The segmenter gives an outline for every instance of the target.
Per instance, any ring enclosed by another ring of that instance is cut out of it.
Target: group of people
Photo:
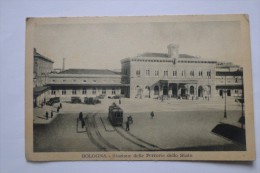
[[[62,103],[61,102],[57,108],[57,113],[59,113],[59,111],[62,107]],[[47,112],[46,110],[45,117],[47,121],[49,117],[49,115],[48,110]],[[55,111],[51,110],[51,113],[50,118],[53,118],[53,112]]]

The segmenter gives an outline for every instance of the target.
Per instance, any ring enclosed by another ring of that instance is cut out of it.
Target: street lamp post
[[[210,87],[209,82],[210,74],[208,74],[208,101],[209,99],[209,91]]]
[[[224,92],[225,96],[225,100],[224,113],[224,118],[227,118],[226,105],[226,92],[227,94],[226,85],[226,74],[225,76],[225,88],[223,92]]]
[[[242,80],[242,96],[241,103],[242,109],[241,122],[241,126],[243,130],[244,127],[245,120],[244,113],[244,88],[243,75],[241,76]]]

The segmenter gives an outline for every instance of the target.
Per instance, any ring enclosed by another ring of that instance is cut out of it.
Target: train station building
[[[243,80],[243,69],[240,67],[231,63],[217,62],[219,61],[179,53],[179,45],[171,44],[165,50],[169,49],[167,53],[145,53],[132,57],[126,58],[121,60],[121,72],[118,72],[105,69],[64,69],[60,72],[52,73],[48,73],[48,76],[43,79],[47,81],[44,86],[48,87],[48,92],[47,99],[51,97],[61,97],[61,100],[65,100],[69,99],[73,96],[77,96],[82,98],[90,96],[92,97],[102,95],[108,96],[119,95],[122,97],[131,98],[160,98],[163,96],[168,98],[191,99],[209,99],[213,97],[223,97],[224,93],[227,93],[227,96],[242,96]]]
[[[179,53],[179,46],[175,44],[170,44],[168,47],[168,53],[146,53],[133,57],[121,60],[122,76],[122,83],[131,85],[124,88],[124,93],[132,98],[154,98],[160,96],[164,96],[174,98],[196,99],[213,97],[218,96],[222,96],[225,89],[227,89],[230,97],[232,93],[241,94],[242,84],[242,72],[237,72],[240,68],[231,64],[223,63],[198,57]],[[230,68],[234,66],[234,70]],[[226,79],[228,82],[224,83]]]

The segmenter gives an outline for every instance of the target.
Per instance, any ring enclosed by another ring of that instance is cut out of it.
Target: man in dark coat
[[[151,115],[150,113],[152,120],[154,116],[154,112],[152,110]]]
[[[51,118],[53,118],[53,111],[51,111]]]
[[[60,108],[62,108],[62,103],[60,103]]]
[[[48,120],[48,111],[46,111],[45,117],[46,115],[46,120]]]
[[[126,124],[126,131],[129,131],[130,130],[129,125],[129,121],[127,121]]]
[[[79,114],[79,120],[82,121],[83,119],[83,113],[81,111]]]
[[[81,127],[84,128],[85,124],[85,122],[82,118],[81,123]]]

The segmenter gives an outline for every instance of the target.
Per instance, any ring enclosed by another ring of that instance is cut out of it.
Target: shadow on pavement
[[[212,132],[219,136],[221,136],[228,139],[240,144],[245,145],[246,145],[245,130],[241,128],[228,124],[218,124],[217,126],[213,128]]]

